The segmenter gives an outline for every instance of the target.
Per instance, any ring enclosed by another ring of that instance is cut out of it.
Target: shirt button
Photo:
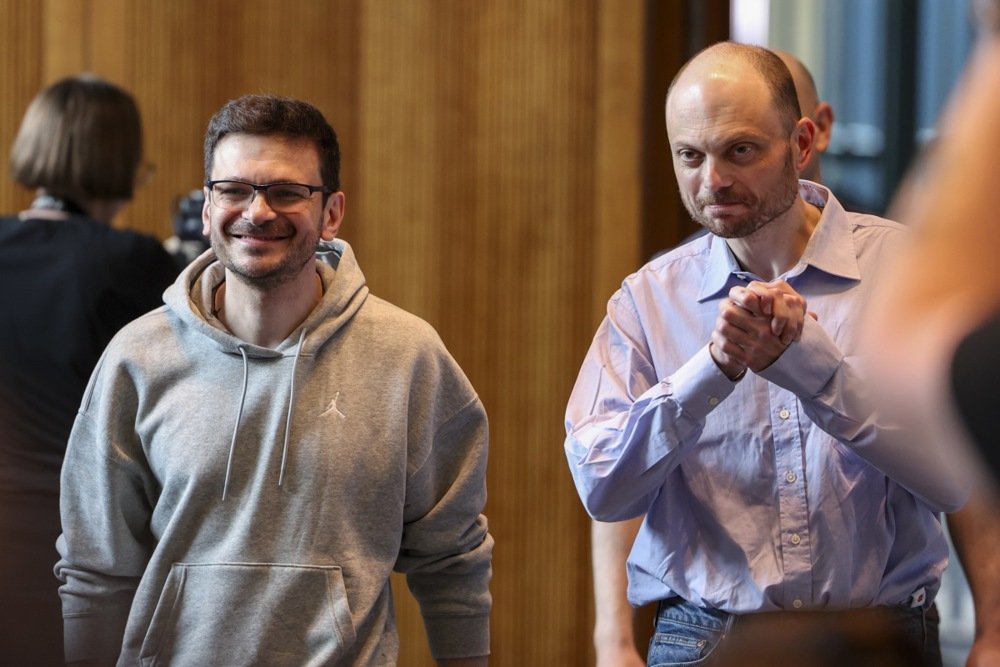
[[[797,534],[793,534],[790,538],[790,542],[794,545],[799,545],[801,541],[801,537]]]
[[[778,413],[779,417],[784,420],[787,420],[790,416],[790,411],[786,408],[781,408]]]
[[[786,472],[785,478],[788,483],[792,483],[796,481],[797,477],[796,473],[792,471],[787,471],[789,472]]]
[[[803,605],[803,603],[801,599],[796,598],[793,602],[792,605],[795,609],[800,609]]]
[[[713,407],[718,405],[720,401],[718,397],[712,396],[708,398],[708,404]]]

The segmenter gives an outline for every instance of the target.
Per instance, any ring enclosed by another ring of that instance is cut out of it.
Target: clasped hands
[[[782,279],[769,282],[754,281],[744,286],[734,286],[720,304],[718,318],[710,339],[709,352],[720,369],[732,380],[740,379],[748,368],[758,373],[776,361],[789,345],[801,337],[807,313],[815,319],[817,315],[807,312],[806,300]]]

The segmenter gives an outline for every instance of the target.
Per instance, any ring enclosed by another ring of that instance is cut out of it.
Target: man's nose
[[[727,187],[732,184],[732,176],[727,164],[722,160],[710,157],[707,157],[703,164],[704,173],[703,176],[703,183],[706,189],[713,192]]]
[[[255,224],[259,224],[268,220],[273,219],[276,215],[275,211],[271,208],[263,191],[258,190],[254,192],[254,196],[245,211],[244,216],[245,219]]]

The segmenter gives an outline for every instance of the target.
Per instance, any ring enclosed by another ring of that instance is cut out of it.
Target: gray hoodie
[[[483,514],[488,433],[485,411],[470,384],[429,324],[371,295],[349,245],[335,240],[330,262],[316,262],[325,295],[300,328],[274,350],[255,346],[228,334],[211,314],[212,295],[225,273],[210,250],[194,261],[165,293],[165,306],[131,323],[113,339],[91,378],[70,438],[62,474],[60,560],[56,566],[64,612],[67,660],[104,659],[122,665],[392,665],[399,653],[388,574],[403,571],[422,611],[432,651],[437,659],[488,654],[492,541]]]

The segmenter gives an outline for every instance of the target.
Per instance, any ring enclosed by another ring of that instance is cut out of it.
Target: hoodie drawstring
[[[242,356],[243,364],[243,382],[237,417],[233,432],[227,465],[222,496],[222,500],[225,501],[228,489],[233,462],[236,443],[246,398],[248,383],[248,358],[244,347],[240,345],[239,349]]]
[[[278,487],[282,485],[285,472],[290,440],[290,432],[295,402],[295,394],[296,372],[307,330],[303,328],[299,338],[291,372],[289,397],[281,461],[278,480]],[[243,383],[236,422],[234,427],[227,464],[222,497],[223,502],[227,495],[234,458],[236,443],[240,427],[247,394],[249,367],[248,357],[244,347],[240,345],[239,349],[243,360]]]
[[[290,433],[293,411],[293,407],[295,404],[295,389],[296,371],[307,329],[303,327],[299,339],[293,364],[290,381],[290,386],[288,406],[281,463],[279,472],[278,487],[282,485],[288,451]]]

